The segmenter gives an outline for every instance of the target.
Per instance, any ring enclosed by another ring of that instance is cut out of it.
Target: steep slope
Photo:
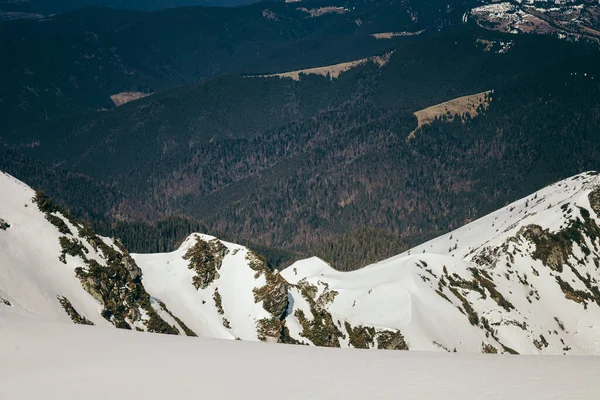
[[[337,295],[326,308],[331,314],[355,323],[366,322],[400,330],[411,350],[429,350],[501,352],[528,354],[600,354],[600,326],[596,323],[600,318],[600,229],[597,224],[600,211],[600,176],[596,173],[585,173],[557,183],[442,237],[426,243],[400,255],[351,273],[339,273],[318,259],[300,261],[283,271],[282,275],[291,283],[306,281],[323,290],[336,291]]]
[[[172,311],[183,319],[187,325],[201,336],[219,338],[303,344],[332,347],[368,347],[361,339],[353,340],[354,330],[360,337],[365,331],[372,346],[392,349],[407,349],[399,331],[369,325],[367,321],[363,322],[364,326],[357,326],[326,311],[326,306],[337,294],[326,290],[319,293],[317,287],[304,281],[291,284],[269,266],[265,259],[243,246],[221,241],[209,235],[194,234],[188,237],[176,252],[161,254],[133,254],[134,258],[143,271],[145,284],[149,292],[166,303]]]
[[[143,286],[140,269],[119,242],[98,236],[88,228],[78,223],[65,211],[56,206],[41,192],[36,192],[12,177],[0,172],[0,292],[0,306],[15,308],[18,312],[36,315],[51,321],[71,321],[75,323],[105,326],[113,325],[120,328],[173,334],[186,333],[186,328],[169,313],[165,306],[149,296]]]
[[[232,339],[257,340],[257,323],[260,319],[272,317],[270,313],[254,301],[253,289],[266,286],[265,274],[268,269],[257,256],[245,247],[221,241],[211,236],[196,234],[188,237],[177,251],[171,253],[155,254],[134,254],[135,261],[142,268],[144,275],[144,282],[149,291],[162,300],[194,330],[201,336]],[[283,287],[282,307],[284,311],[287,303]],[[249,267],[251,262],[258,263],[255,271]]]
[[[0,176],[3,195],[0,207],[0,311],[40,317],[53,322],[74,322],[173,334],[333,347],[485,353],[594,355],[600,353],[600,290],[597,283],[600,279],[600,174],[590,171],[556,183],[453,232],[384,261],[347,273],[336,271],[317,257],[299,261],[280,273],[250,249],[203,234],[190,235],[176,252],[129,255],[120,242],[99,237],[45,197],[5,174]]]
[[[25,156],[20,152],[0,144],[0,171],[8,172],[14,177],[26,183],[31,187],[42,188],[47,195],[64,207],[69,209],[72,214],[86,220],[96,220],[105,216],[107,211],[123,200],[123,195],[116,190],[85,175],[70,172],[61,168],[45,164]],[[134,208],[145,209],[143,205],[137,203]]]
[[[0,304],[20,314],[31,315],[51,321],[106,326],[152,332],[233,339],[270,341],[319,345],[362,347],[348,341],[345,329],[351,329],[345,320],[335,319],[325,311],[309,285],[290,285],[257,254],[242,246],[224,242],[207,235],[192,235],[174,253],[130,256],[119,241],[97,236],[90,228],[79,223],[66,211],[57,206],[41,192],[37,192],[3,172],[0,176],[0,191],[4,194],[0,200]],[[398,340],[380,345],[390,348],[403,348],[404,342]],[[374,334],[391,336],[397,332],[371,328]],[[293,328],[290,335],[286,325],[288,321]]]
[[[165,254],[133,255],[144,272],[149,291],[166,301],[173,310],[204,336],[264,340],[324,346],[522,354],[598,354],[600,329],[596,322],[600,317],[600,292],[597,285],[600,278],[600,232],[596,211],[600,212],[600,176],[595,173],[585,173],[557,183],[449,234],[392,258],[350,273],[337,272],[319,258],[300,260],[280,273],[272,271],[263,259],[245,248],[204,235],[190,236],[177,252]]]

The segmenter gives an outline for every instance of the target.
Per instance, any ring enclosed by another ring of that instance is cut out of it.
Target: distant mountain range
[[[0,119],[0,168],[45,191],[76,216],[93,224],[98,233],[118,236],[134,252],[172,251],[193,231],[209,231],[222,238],[260,250],[278,269],[316,253],[339,270],[352,270],[383,259],[456,228],[548,184],[586,170],[600,169],[596,136],[600,112],[594,105],[600,93],[596,72],[600,67],[598,44],[590,35],[576,37],[573,25],[594,29],[594,3],[574,3],[559,7],[563,20],[574,6],[581,17],[568,23],[570,35],[546,31],[526,35],[524,30],[484,22],[491,18],[510,19],[513,12],[492,13],[494,9],[467,1],[448,6],[439,1],[330,1],[326,2],[258,3],[236,8],[179,8],[150,12],[96,8],[81,9],[42,20],[0,22],[0,56],[12,61],[0,65]],[[556,20],[558,11],[536,3],[513,6],[537,15],[546,10],[546,20]]]
[[[0,0],[0,13],[4,10],[6,17],[11,17],[10,12],[15,13],[21,13],[21,16],[12,14],[12,19],[25,17],[29,14],[45,16],[72,11],[79,8],[96,6],[120,9],[137,10],[144,10],[146,11],[180,7],[199,6],[209,6],[213,7],[218,6],[235,6],[253,3],[257,0]]]

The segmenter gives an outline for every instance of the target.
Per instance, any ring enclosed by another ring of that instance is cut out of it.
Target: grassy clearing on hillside
[[[301,75],[309,75],[311,74],[325,76],[331,79],[337,79],[340,75],[340,74],[360,65],[370,62],[372,62],[382,67],[388,63],[392,52],[391,52],[381,56],[375,56],[358,60],[348,62],[325,66],[305,69],[281,73],[265,75],[258,75],[254,77],[271,77],[290,78],[299,82]]]
[[[333,14],[331,13],[339,14],[343,14],[347,12],[346,8],[340,7],[329,6],[313,9],[309,9],[302,7],[297,8],[297,10],[307,13],[311,17],[318,17],[322,16],[326,14]]]
[[[418,125],[416,129],[409,134],[408,139],[413,139],[417,130],[423,126],[429,124],[438,118],[446,118],[451,121],[457,114],[462,118],[468,113],[471,117],[475,117],[482,111],[486,109],[491,101],[490,94],[493,92],[490,90],[475,94],[459,97],[421,110],[414,113],[418,120]]]
[[[116,106],[120,106],[127,103],[150,95],[152,93],[134,92],[122,92],[110,96],[111,99]]]
[[[369,35],[379,40],[382,39],[391,39],[397,37],[416,36],[421,34],[425,31],[423,30],[418,30],[420,31],[412,32],[390,32],[376,33]]]

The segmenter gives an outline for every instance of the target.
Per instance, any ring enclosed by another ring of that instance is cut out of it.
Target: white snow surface
[[[438,351],[442,349],[436,342],[451,350],[479,352],[481,342],[486,340],[484,333],[470,325],[457,308],[437,295],[426,282],[420,278],[418,269],[413,266],[421,258],[415,257],[390,265],[374,266],[351,272],[340,272],[333,269],[326,263],[317,258],[299,261],[283,271],[282,276],[293,283],[300,276],[307,281],[320,287],[325,283],[332,289],[339,293],[327,310],[341,319],[357,325],[370,325],[401,330],[411,349],[417,350]],[[440,267],[446,260],[438,256],[431,256],[426,259]],[[297,269],[298,275],[292,274],[293,268]],[[466,268],[462,263],[456,267]]]
[[[86,260],[95,260],[99,265],[106,267],[107,262],[102,250],[98,250],[101,241],[118,253],[122,254],[117,245],[110,239],[99,236],[94,237],[95,245],[81,236],[80,228],[84,227],[57,211],[50,214],[64,223],[70,232],[61,233],[58,227],[50,222],[34,200],[35,191],[13,177],[0,171],[0,218],[10,224],[8,228],[0,231],[0,307],[7,307],[51,321],[72,323],[71,318],[58,299],[66,298],[79,316],[83,317],[95,325],[108,327],[114,325],[100,314],[105,307],[82,287],[82,283],[76,275],[76,268],[88,269],[83,257],[64,254],[64,263],[59,259],[62,249],[59,239],[64,237],[83,246]],[[129,305],[132,310],[137,310],[142,318],[135,321],[128,319],[130,326],[136,329],[146,331],[149,317],[146,311],[137,306]],[[174,319],[155,302],[151,301],[152,308],[171,325],[182,331]]]
[[[401,332],[412,352],[322,348],[257,343],[257,320],[272,317],[254,297],[253,290],[265,286],[265,274],[257,274],[249,265],[247,247],[221,241],[228,250],[217,277],[205,290],[192,286],[193,273],[183,255],[199,239],[211,242],[213,236],[192,234],[176,252],[133,256],[143,271],[143,285],[152,297],[151,306],[163,319],[183,333],[178,321],[158,304],[164,302],[170,312],[203,338],[141,333],[116,329],[100,315],[101,304],[83,289],[73,269],[84,266],[80,258],[67,255],[66,264],[59,261],[61,235],[32,201],[34,190],[10,176],[0,172],[0,218],[11,226],[0,230],[0,399],[95,399],[118,398],[175,399],[203,397],[215,398],[358,399],[481,399],[525,398],[530,399],[595,399],[600,391],[600,358],[589,356],[600,353],[600,307],[591,299],[575,301],[564,294],[556,281],[560,278],[575,290],[590,294],[588,285],[597,286],[600,238],[583,234],[583,242],[574,244],[562,271],[550,268],[533,255],[537,246],[523,236],[523,228],[536,225],[554,234],[586,219],[599,222],[589,202],[590,191],[600,189],[600,175],[586,173],[558,182],[463,227],[392,258],[350,273],[337,272],[319,258],[302,259],[280,273],[288,283],[288,314],[285,321],[290,337],[308,344],[314,344],[302,335],[303,327],[294,314],[299,309],[312,321],[311,302],[321,305],[344,335],[339,345],[350,346],[346,324]],[[65,296],[77,311],[98,326],[74,325],[56,297]],[[471,288],[483,275],[509,304],[503,303],[487,287]],[[501,353],[516,350],[523,356],[473,354],[492,348]],[[84,241],[88,258],[103,262],[103,257]],[[224,314],[220,314],[213,299],[215,288],[221,295]],[[57,214],[74,234],[78,226]],[[302,290],[308,287],[317,290],[311,301]],[[478,315],[478,323],[470,322],[469,308]],[[544,354],[569,354],[556,358]],[[145,329],[140,320],[134,326]],[[112,240],[100,239],[112,246]]]
[[[254,279],[254,271],[249,268],[246,256],[249,250],[243,246],[221,241],[229,251],[223,260],[218,279],[205,289],[196,289],[192,284],[192,279],[196,272],[188,268],[188,261],[183,258],[188,249],[196,243],[197,238],[206,241],[215,240],[213,236],[201,234],[194,234],[189,236],[177,250],[171,253],[151,254],[131,254],[143,272],[143,283],[149,293],[166,304],[170,311],[182,319],[187,326],[200,336],[227,339],[258,340],[256,333],[256,320],[271,317],[262,307],[261,303],[254,303],[253,288],[264,286],[265,282],[264,275]],[[216,289],[221,296],[224,315],[220,315],[212,298]],[[231,328],[226,328],[223,324],[223,318],[230,322]]]
[[[481,353],[486,350],[499,353],[593,355],[600,354],[600,306],[594,301],[590,287],[597,287],[599,281],[600,239],[583,235],[584,243],[574,244],[561,271],[549,267],[534,255],[537,246],[522,235],[523,228],[536,225],[551,234],[565,229],[576,221],[584,220],[586,212],[595,224],[599,221],[588,200],[589,193],[600,188],[600,175],[584,173],[549,186],[465,226],[394,257],[352,272],[340,273],[318,258],[302,259],[280,273],[288,283],[287,294],[289,302],[285,324],[291,338],[307,344],[314,344],[303,333],[303,326],[297,315],[300,309],[310,322],[315,304],[331,315],[331,319],[341,332],[340,347],[351,346],[346,325],[374,327],[378,331],[399,331],[410,349],[420,351]],[[7,230],[0,230],[0,311],[39,317],[46,322],[71,324],[71,320],[57,300],[57,296],[66,296],[80,314],[100,326],[112,326],[100,315],[101,305],[83,289],[74,272],[75,267],[83,266],[81,258],[67,256],[67,265],[59,261],[61,235],[32,201],[33,190],[7,174],[0,174],[0,217],[11,225]],[[195,274],[183,257],[196,240],[213,241],[212,235],[192,234],[176,252],[132,255],[143,272],[142,283],[152,298],[152,307],[168,323],[183,334],[183,327],[158,304],[163,301],[170,312],[198,335],[208,338],[258,340],[258,322],[272,317],[254,297],[254,290],[266,286],[266,276],[250,268],[247,247],[221,241],[227,249],[217,278],[205,289],[196,289],[192,283]],[[559,279],[589,298],[575,299],[560,287]],[[102,261],[101,256],[85,242],[89,257]],[[221,315],[214,300],[215,290],[220,294],[223,311]],[[63,218],[74,233],[78,229]],[[314,289],[313,298],[305,298]]]
[[[597,357],[506,356],[336,349],[185,337],[142,333],[97,327],[80,326],[44,321],[34,317],[20,315],[14,310],[0,308],[0,399],[91,400],[120,399],[187,399],[196,398],[227,399],[381,399],[505,399],[509,398],[534,400],[565,399],[595,399],[600,391],[600,382],[597,378],[600,362]]]
[[[333,315],[356,324],[366,324],[401,330],[411,350],[424,350],[481,352],[485,342],[500,351],[506,346],[522,354],[600,354],[600,307],[593,301],[586,305],[567,299],[556,281],[557,275],[580,291],[587,289],[566,266],[561,274],[550,269],[532,256],[535,246],[521,237],[513,240],[521,228],[533,224],[553,232],[567,227],[569,221],[581,217],[578,207],[586,208],[597,223],[599,219],[590,208],[588,195],[591,190],[600,187],[600,176],[584,173],[554,184],[450,233],[391,258],[352,272],[338,272],[318,258],[298,261],[281,273],[291,284],[303,280],[339,293],[328,309]],[[473,280],[472,268],[488,273],[497,290],[514,306],[509,310],[502,308],[489,292],[483,291],[487,295],[455,287],[480,317],[486,318],[495,334],[495,338],[479,324],[472,324],[466,317],[465,307],[449,286],[440,286],[440,280],[448,281],[446,274],[458,276],[466,281]],[[594,262],[597,252],[588,257],[574,244],[574,255],[569,259],[583,276],[590,275],[595,285],[600,279],[600,273]],[[493,250],[499,251],[493,264],[479,265],[473,260]],[[599,244],[598,238],[587,238],[590,249]]]
[[[600,186],[600,176],[593,173],[583,173],[555,183],[460,228],[409,250],[402,254],[384,261],[393,262],[410,254],[431,253],[446,255],[454,254],[458,257],[470,259],[472,254],[484,246],[497,246],[516,233],[523,225],[536,224],[555,232],[566,225],[565,212],[560,208],[567,203],[589,209],[588,192]],[[450,250],[456,244],[456,249]],[[575,208],[574,213],[579,214]],[[594,212],[590,211],[593,217]]]
[[[97,325],[106,326],[111,324],[100,316],[101,305],[83,289],[74,272],[75,267],[84,267],[82,260],[67,255],[67,264],[63,264],[58,258],[61,252],[59,241],[60,234],[54,225],[50,223],[32,200],[35,193],[31,188],[11,176],[0,172],[0,217],[11,225],[7,230],[0,230],[0,307],[6,306],[1,301],[6,300],[15,308],[51,320],[71,323],[71,320],[58,301],[57,296],[65,296],[78,312]],[[78,231],[64,219],[72,232]],[[94,256],[94,251],[90,248],[90,257]]]

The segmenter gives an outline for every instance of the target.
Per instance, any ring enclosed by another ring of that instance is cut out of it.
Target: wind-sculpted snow
[[[161,254],[138,254],[133,256],[143,270],[145,286],[154,296],[160,299],[193,330],[200,336],[219,338],[250,340],[258,340],[256,324],[260,319],[272,317],[270,313],[254,301],[253,289],[264,286],[266,282],[265,276],[258,274],[250,268],[248,259],[252,254],[247,248],[234,244],[220,241],[212,236],[196,234],[188,237],[176,252]],[[195,250],[198,257],[190,257]],[[203,281],[200,285],[194,283]],[[202,248],[204,253],[200,254]]]
[[[600,257],[600,230],[597,225],[597,200],[600,189],[600,177],[594,173],[586,173],[554,184],[466,226],[401,254],[353,273],[343,274],[333,271],[322,263],[320,270],[311,263],[310,268],[302,268],[307,262],[294,266],[298,275],[310,275],[312,280],[321,280],[340,293],[329,309],[352,319],[369,319],[370,323],[396,328],[402,331],[411,349],[430,350],[436,347],[452,351],[517,352],[523,354],[598,354],[600,333],[600,292],[598,288]],[[290,270],[286,270],[284,276],[291,276]]]
[[[141,279],[141,271],[119,242],[98,236],[90,229],[74,220],[67,212],[56,205],[41,192],[36,193],[30,188],[8,175],[0,173],[0,213],[10,219],[10,226],[0,234],[0,295],[5,305],[55,321],[71,321],[76,323],[106,326],[111,324],[120,328],[174,334],[183,333],[184,329],[145,291]]]
[[[0,307],[0,399],[89,400],[122,399],[143,399],[150,400],[204,398],[217,399],[304,399],[327,400],[341,398],[346,400],[379,399],[461,400],[472,399],[525,399],[532,400],[565,399],[575,400],[594,399],[600,391],[600,382],[597,377],[600,357],[571,357],[495,356],[462,353],[452,354],[417,352],[371,351],[319,348],[161,335],[142,334],[120,330],[45,322],[33,317],[24,317]]]
[[[327,310],[328,298],[333,299],[336,294],[305,282],[295,282],[291,284],[278,272],[273,270],[264,259],[246,247],[222,241],[209,235],[195,234],[188,237],[176,252],[161,254],[135,254],[134,258],[143,270],[145,285],[149,292],[166,303],[169,308],[201,336],[208,337],[314,345],[332,347],[383,347],[402,348],[401,342],[389,339],[387,343],[382,335],[394,336],[399,333],[367,324],[370,330],[361,336],[369,336],[367,345],[357,340],[351,343],[354,330],[363,328],[341,318],[336,318]]]
[[[4,195],[0,200],[0,217],[4,222],[0,237],[0,307],[57,321],[110,326],[163,333],[329,347],[487,353],[534,354],[598,354],[600,350],[600,229],[597,222],[600,211],[600,175],[585,173],[554,184],[448,234],[396,256],[353,272],[338,272],[318,258],[303,259],[280,272],[273,270],[264,258],[245,247],[202,234],[192,234],[173,253],[129,255],[119,241],[100,237],[55,206],[51,201],[8,175],[0,175]]]
[[[451,233],[392,258],[353,272],[338,272],[316,257],[299,261],[278,274],[270,269],[261,258],[243,247],[223,242],[206,235],[191,236],[178,251],[169,255],[135,255],[144,272],[149,290],[173,306],[176,313],[188,317],[203,335],[335,347],[385,348],[418,350],[526,354],[597,354],[600,335],[600,293],[598,287],[600,256],[600,231],[595,210],[599,210],[600,179],[595,173],[587,173],[559,182]],[[219,258],[205,255],[206,266],[191,266],[183,255],[199,243],[206,249],[211,242],[215,253],[224,254],[220,268],[213,267]],[[207,289],[194,288],[195,276],[213,270],[218,276]],[[214,303],[214,292],[219,294],[220,312]]]

